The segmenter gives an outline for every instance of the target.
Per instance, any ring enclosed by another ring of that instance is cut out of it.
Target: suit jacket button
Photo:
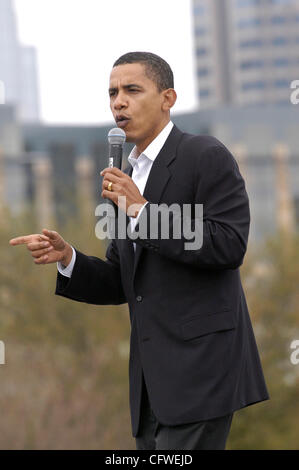
[[[140,302],[144,299],[143,298],[142,296],[137,296],[136,300],[138,301],[136,302]]]

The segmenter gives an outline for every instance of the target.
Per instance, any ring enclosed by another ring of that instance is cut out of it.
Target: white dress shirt
[[[128,157],[128,161],[133,168],[133,170],[131,178],[138,188],[141,194],[143,194],[150,171],[154,161],[160,152],[166,141],[173,127],[173,123],[170,121],[159,134],[139,156],[136,145],[133,149]],[[67,277],[71,277],[76,258],[76,253],[74,248],[72,246],[73,254],[71,261],[67,267],[64,267],[59,261],[57,264],[58,271],[63,275]],[[146,203],[144,203],[136,218],[130,217],[131,230],[133,231],[137,223],[139,217]],[[133,243],[134,249],[135,250],[137,244]]]

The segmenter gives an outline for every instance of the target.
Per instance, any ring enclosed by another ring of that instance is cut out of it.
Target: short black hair
[[[163,59],[157,55],[149,52],[130,52],[121,56],[113,65],[113,67],[120,65],[138,63],[145,65],[145,72],[148,77],[156,84],[159,92],[169,88],[174,88],[174,80],[173,73],[168,63]]]

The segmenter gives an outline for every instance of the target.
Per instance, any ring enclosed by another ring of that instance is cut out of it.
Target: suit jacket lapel
[[[149,202],[159,204],[165,188],[168,182],[171,177],[171,173],[168,167],[173,160],[175,159],[177,146],[183,134],[176,126],[174,126],[164,145],[156,158],[152,166],[145,188],[143,195]],[[144,248],[137,244],[136,243],[136,248],[134,260],[133,279],[134,279],[141,254]]]
[[[149,175],[147,181],[143,195],[149,202],[159,204],[165,188],[168,182],[171,177],[171,173],[169,167],[170,163],[175,159],[177,145],[184,134],[175,126],[174,126],[169,136],[154,162]],[[133,281],[134,279],[141,254],[144,248],[137,243],[134,257],[134,249],[132,240],[127,235],[122,245],[124,250],[124,254],[128,263],[128,272],[133,272]],[[129,164],[123,172],[127,174],[131,177],[133,172],[133,167]],[[128,216],[126,216],[126,227],[130,225],[130,220]]]
[[[127,260],[128,264],[128,271],[133,273],[134,263],[134,250],[133,243],[129,237],[128,236],[127,232],[127,228],[130,224],[130,219],[127,214],[126,217],[126,238],[127,239],[123,240],[123,244],[124,254]],[[128,174],[131,178],[133,171],[133,167],[129,164],[124,171],[124,173]]]

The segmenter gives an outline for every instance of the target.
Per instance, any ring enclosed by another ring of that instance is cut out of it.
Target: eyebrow
[[[143,88],[139,85],[135,84],[127,84],[129,85],[125,85],[121,88],[127,89],[132,88],[134,87],[135,88],[141,89]],[[115,87],[113,88],[109,88],[109,93],[114,92],[118,90],[119,89]]]

